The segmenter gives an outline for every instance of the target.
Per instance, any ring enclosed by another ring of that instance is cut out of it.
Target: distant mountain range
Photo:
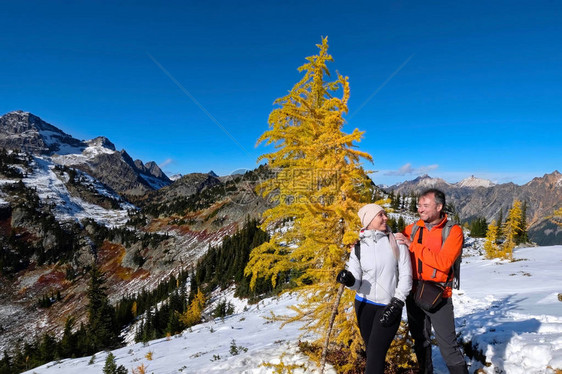
[[[485,217],[489,223],[493,219],[497,219],[501,209],[504,220],[508,210],[516,199],[527,202],[527,220],[529,237],[539,245],[562,244],[562,229],[550,222],[548,218],[556,208],[562,207],[562,175],[558,170],[540,177],[536,177],[525,185],[519,186],[513,183],[495,184],[488,180],[471,177],[454,184],[449,183],[439,178],[433,178],[427,175],[421,176],[413,180],[390,186],[386,190],[408,196],[411,192],[418,194],[423,190],[429,188],[438,188],[445,191],[448,203],[452,203],[462,220],[471,220],[478,217]]]
[[[133,160],[125,150],[117,151],[110,140],[102,136],[86,141],[77,139],[57,128],[47,123],[40,118],[30,113],[21,111],[13,111],[0,117],[0,148],[21,150],[39,156],[48,156],[57,164],[68,166],[81,170],[94,177],[121,195],[128,197],[141,196],[149,192],[171,184],[172,182],[153,161],[145,164],[140,160]]]
[[[169,203],[174,199],[187,197],[206,188],[220,185],[224,181],[212,171],[206,174],[193,173],[185,176],[177,175],[170,179],[158,166],[155,162],[144,162],[140,160],[133,160],[125,150],[117,151],[110,140],[102,136],[89,140],[79,140],[28,112],[14,111],[0,117],[0,148],[17,149],[41,157],[48,157],[53,163],[77,169],[90,175],[121,196],[135,203],[156,198]],[[501,209],[505,215],[515,199],[527,202],[527,217],[530,236],[536,243],[545,245],[562,242],[562,230],[547,219],[554,209],[562,206],[562,176],[557,170],[521,186],[512,183],[496,184],[488,180],[472,176],[452,185],[442,179],[423,175],[413,180],[387,187],[386,190],[406,195],[412,192],[418,193],[422,190],[431,187],[439,188],[445,191],[449,200],[455,207],[462,220],[469,220],[479,217],[485,217],[489,222],[498,216]],[[169,185],[157,195],[153,193]]]

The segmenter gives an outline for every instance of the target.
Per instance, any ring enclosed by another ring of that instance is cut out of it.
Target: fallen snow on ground
[[[562,369],[562,303],[559,298],[562,297],[562,246],[515,249],[514,262],[495,260],[485,260],[481,256],[465,258],[461,272],[461,291],[457,294],[454,302],[456,321],[464,341],[471,341],[476,348],[484,353],[490,366],[482,369],[487,373],[504,372],[508,374],[529,373],[555,373],[550,368]],[[482,367],[482,364],[474,362],[473,367]]]
[[[295,372],[312,373],[316,371],[305,355],[298,351],[297,342],[301,333],[298,324],[290,324],[280,330],[280,323],[268,321],[271,313],[288,314],[287,307],[295,303],[297,298],[293,295],[285,295],[279,298],[266,299],[254,305],[246,306],[245,311],[220,319],[195,326],[176,336],[151,341],[146,345],[139,343],[113,351],[118,365],[122,365],[130,371],[144,365],[147,373],[163,374],[170,373],[269,373],[274,371],[262,365],[266,363],[278,364],[281,358],[285,364],[302,365],[303,369]],[[99,352],[94,358],[88,357],[46,364],[27,373],[88,374],[101,374],[107,356],[107,352]],[[331,368],[324,372],[331,374],[336,372]]]
[[[554,373],[562,368],[562,303],[559,296],[562,292],[562,245],[554,246],[517,249],[514,254],[515,262],[488,260],[473,251],[465,251],[461,275],[461,290],[454,293],[454,300],[457,330],[465,342],[470,342],[485,355],[485,364],[475,359],[466,358],[470,365],[470,373],[480,370],[485,373],[528,374]],[[113,351],[119,365],[125,366],[129,371],[144,364],[147,373],[161,374],[174,373],[273,373],[272,369],[260,365],[265,362],[277,363],[282,356],[284,362],[303,365],[302,373],[317,373],[314,365],[296,348],[301,332],[298,324],[290,324],[281,329],[279,323],[265,320],[273,312],[277,314],[289,314],[287,307],[298,302],[294,295],[285,295],[278,299],[266,299],[255,305],[247,305],[241,300],[236,301],[236,313],[224,319],[219,319],[196,326],[173,338],[155,340],[146,345],[136,344]],[[108,353],[100,352],[94,356],[52,363],[33,369],[27,373],[88,374],[101,373]],[[448,373],[437,347],[434,347],[435,374]]]

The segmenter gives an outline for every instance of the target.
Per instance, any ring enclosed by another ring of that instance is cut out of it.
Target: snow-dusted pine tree
[[[342,290],[335,281],[336,274],[343,268],[349,252],[350,245],[356,241],[360,223],[356,213],[362,202],[370,202],[370,183],[360,163],[361,159],[372,160],[370,155],[356,149],[355,143],[360,141],[363,133],[356,128],[351,134],[343,133],[344,117],[348,110],[349,80],[338,73],[336,80],[328,82],[329,74],[327,63],[334,60],[328,53],[328,38],[323,38],[318,54],[307,58],[308,62],[298,69],[305,74],[288,94],[274,102],[280,106],[272,111],[269,118],[270,128],[259,138],[258,143],[273,144],[276,151],[261,156],[276,173],[276,177],[263,183],[259,188],[261,195],[276,199],[277,205],[264,213],[263,230],[272,230],[271,239],[253,250],[244,274],[251,275],[251,287],[260,278],[270,279],[273,284],[289,279],[299,292],[301,303],[293,308],[297,315],[285,321],[305,321],[305,329],[319,334],[318,343],[324,343],[330,335],[331,316],[335,316],[332,345],[355,353],[361,341],[355,326],[355,315],[344,311],[352,304],[353,292],[346,292],[343,296],[344,302],[339,303]],[[337,304],[338,314],[332,313]]]

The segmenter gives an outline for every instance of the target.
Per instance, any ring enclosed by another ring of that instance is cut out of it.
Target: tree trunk
[[[338,309],[343,292],[345,288],[344,284],[340,284],[337,293],[335,301],[332,310],[324,343],[321,357],[320,366],[320,374],[323,374],[325,366],[327,353],[331,334],[336,316],[338,312]]]

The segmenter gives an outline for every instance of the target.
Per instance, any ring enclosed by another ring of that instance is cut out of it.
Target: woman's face
[[[380,211],[373,219],[367,227],[368,230],[374,230],[385,231],[386,229],[386,225],[388,218],[388,217],[385,211]]]

